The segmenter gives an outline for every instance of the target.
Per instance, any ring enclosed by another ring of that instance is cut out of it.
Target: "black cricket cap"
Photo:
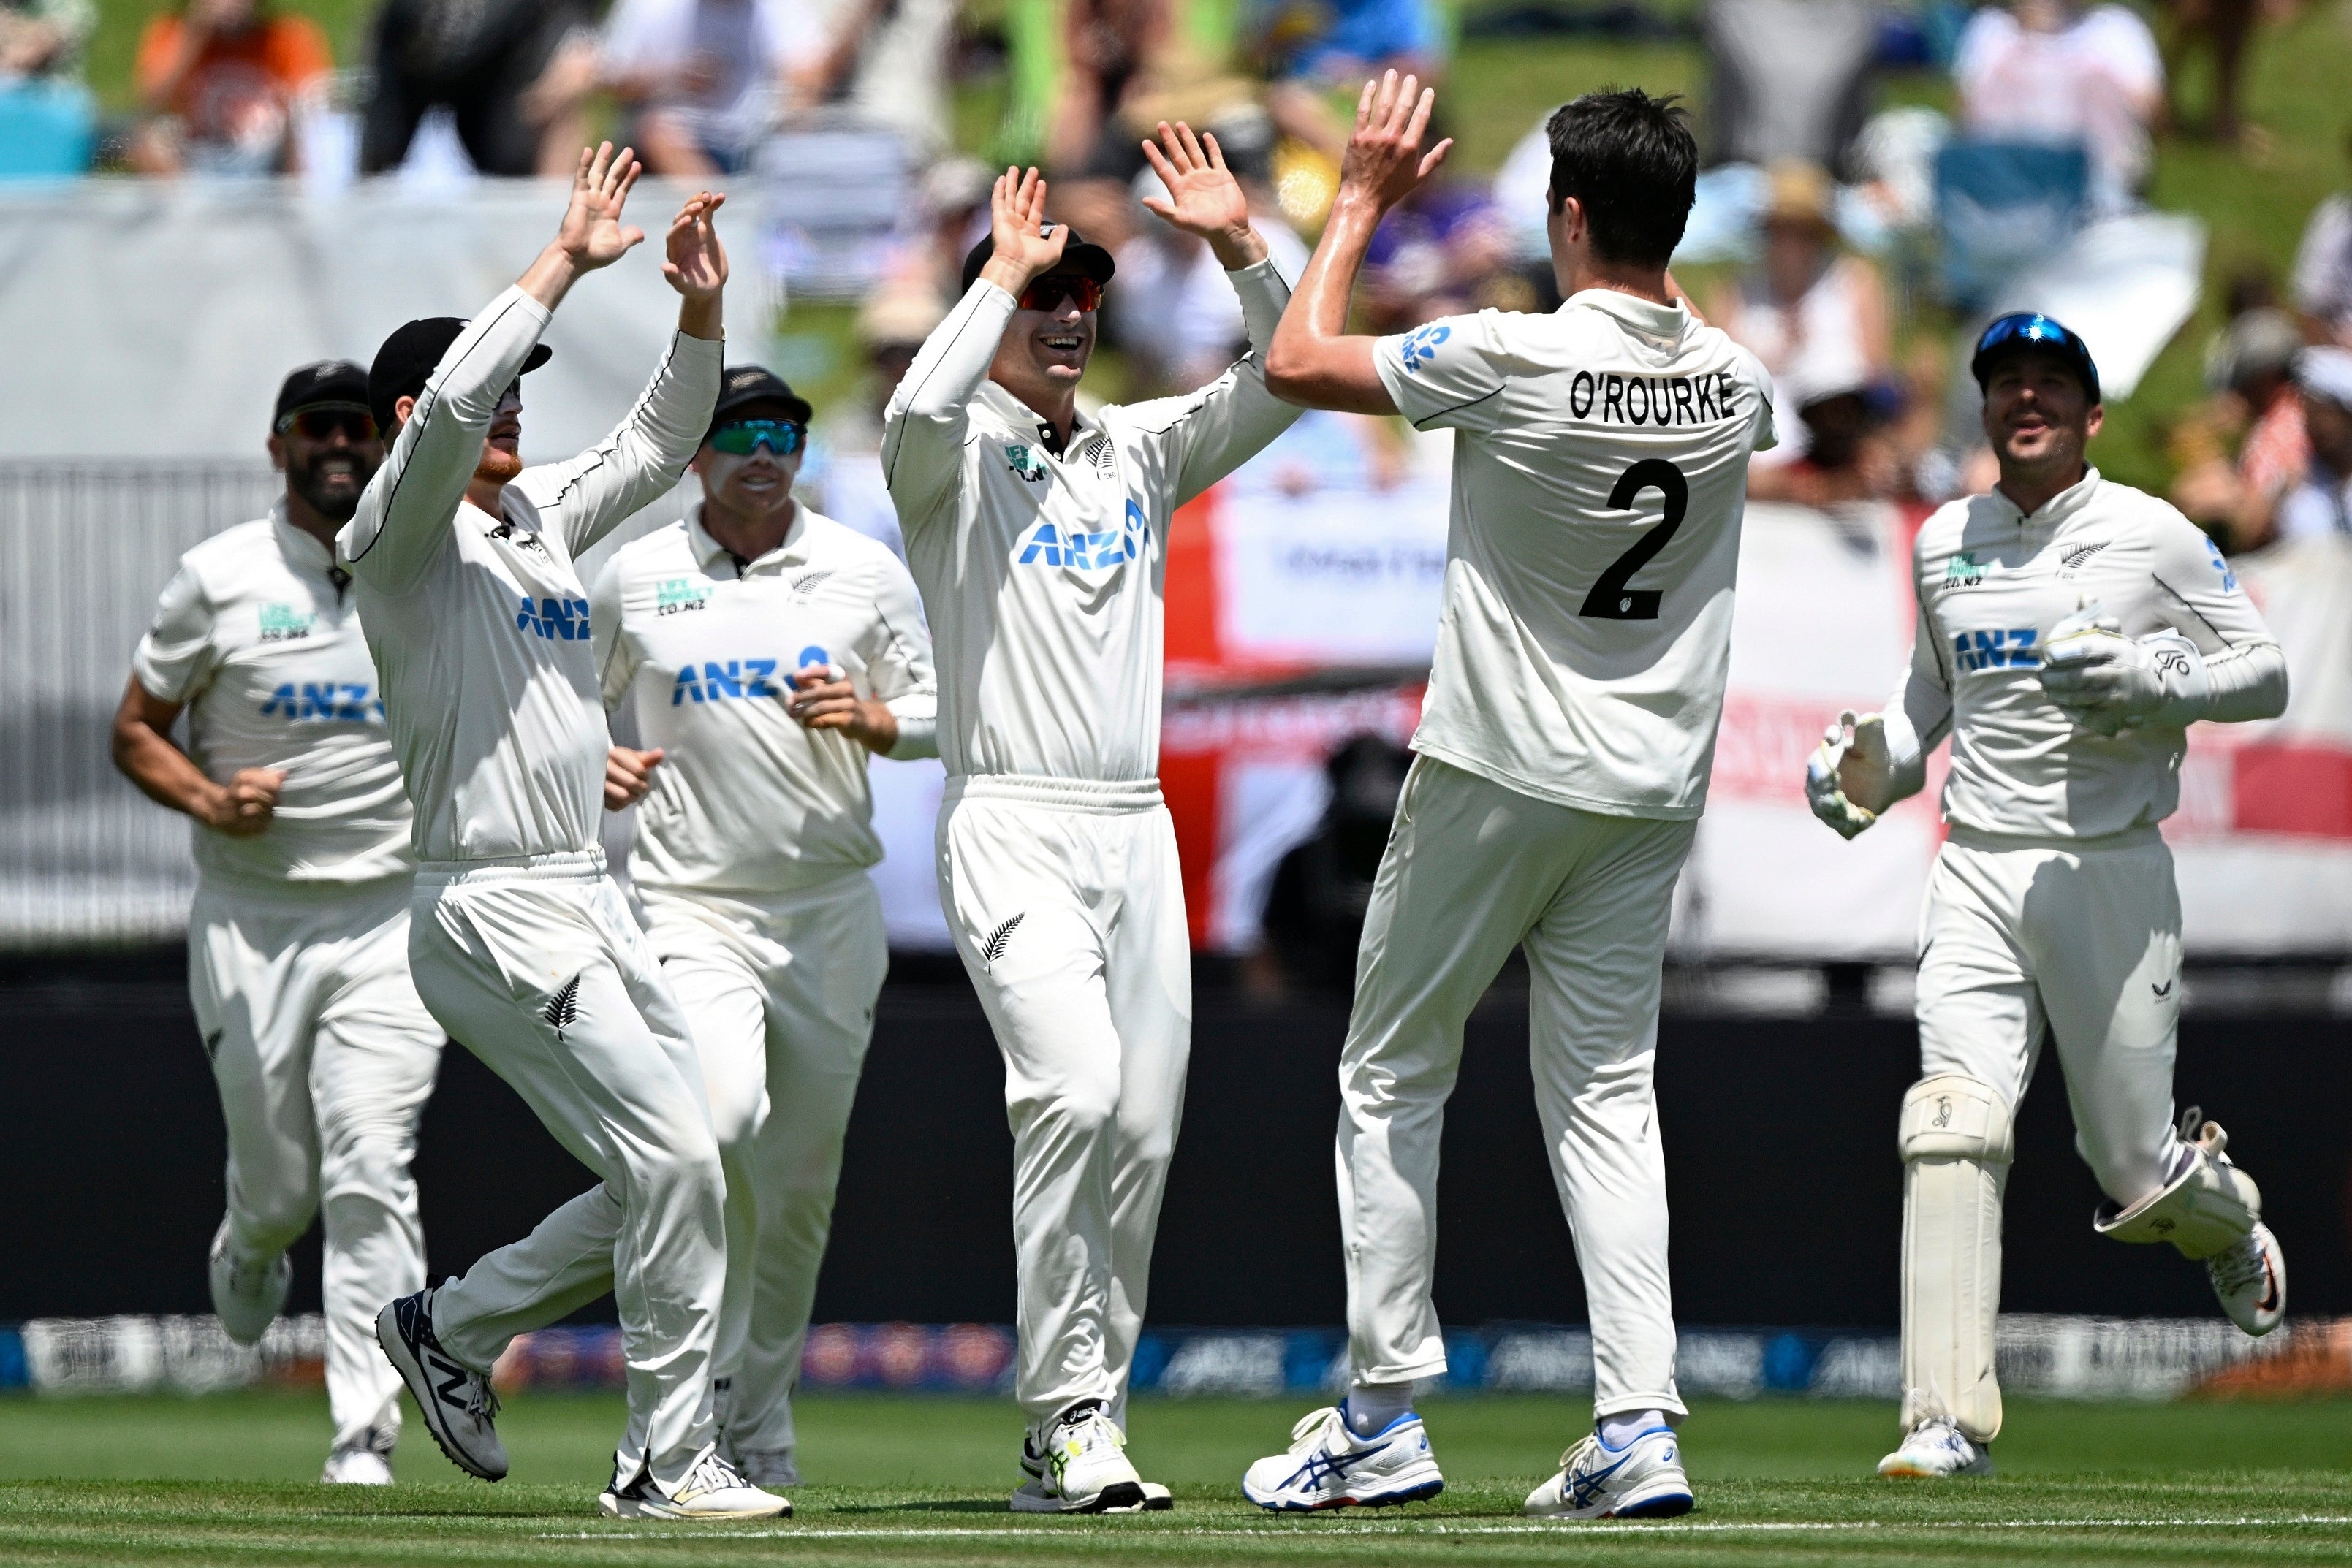
[[[1085,240],[1076,229],[1069,227],[1063,256],[1052,271],[1076,271],[1100,284],[1108,285],[1116,272],[1112,255],[1102,246]],[[992,235],[983,235],[966,256],[961,271],[961,290],[967,293],[993,253]]]
[[[317,407],[344,407],[370,410],[368,372],[349,361],[329,361],[302,365],[289,374],[281,385],[272,415],[272,431],[281,434],[288,424],[289,415],[300,410]]]
[[[420,396],[446,352],[469,323],[455,317],[411,319],[390,334],[379,348],[367,375],[367,404],[388,440],[394,426],[394,405],[401,396]],[[544,342],[534,346],[520,370],[526,373],[546,364],[552,351]]]
[[[715,430],[734,411],[756,404],[768,403],[782,405],[789,419],[805,427],[813,413],[812,405],[772,371],[758,365],[742,365],[725,370],[709,428]]]

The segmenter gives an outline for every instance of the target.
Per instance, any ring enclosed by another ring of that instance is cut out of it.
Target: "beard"
[[[475,472],[476,480],[501,485],[511,482],[523,472],[525,465],[519,455],[486,444]]]
[[[341,482],[341,476],[321,474],[320,459],[288,472],[288,483],[293,492],[322,517],[335,522],[347,522],[354,515],[359,501],[378,464],[353,455],[351,482],[346,488]]]

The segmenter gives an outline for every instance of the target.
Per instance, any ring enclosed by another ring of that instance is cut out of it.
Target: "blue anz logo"
[[[2225,592],[2234,592],[2238,587],[2238,581],[2231,567],[2217,543],[2209,538],[2205,542],[2211,564],[2220,575],[2221,590]]]
[[[520,595],[516,622],[517,629],[534,632],[541,639],[576,641],[591,641],[590,602],[583,599],[533,598]]]
[[[1024,533],[1016,543],[1016,564],[1102,570],[1139,559],[1146,551],[1148,529],[1139,504],[1129,498],[1122,529],[1099,532],[1065,531],[1049,521],[1041,521]]]
[[[684,664],[674,681],[671,706],[677,706],[689,700],[698,704],[740,698],[777,699],[790,695],[783,685],[772,681],[782,662],[774,658],[751,658]],[[823,650],[809,650],[821,654]]]
[[[1952,641],[1956,667],[1964,674],[2002,668],[2036,668],[2042,660],[2035,644],[2039,632],[2031,627],[1957,633]]]
[[[1417,328],[1402,339],[1399,351],[1402,367],[1408,373],[1416,374],[1424,364],[1434,362],[1437,347],[1450,338],[1450,327],[1440,324],[1432,324]]]
[[[384,713],[382,698],[372,695],[372,688],[364,683],[289,683],[279,685],[261,706],[260,716],[297,722],[345,722],[382,725]]]

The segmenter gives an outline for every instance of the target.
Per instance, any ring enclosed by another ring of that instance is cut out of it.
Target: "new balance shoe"
[[[676,1487],[663,1488],[644,1469],[625,1485],[617,1475],[598,1500],[601,1511],[609,1517],[720,1521],[791,1516],[791,1501],[754,1485],[713,1448],[707,1449]]]
[[[2283,1251],[2273,1234],[2262,1222],[2256,1222],[2248,1235],[2236,1245],[2205,1260],[2214,1291],[2226,1314],[2248,1335],[2260,1336],[2270,1333],[2284,1318],[2286,1291],[2286,1275]]]
[[[322,1484],[370,1485],[391,1485],[394,1479],[388,1460],[394,1442],[393,1435],[371,1428],[358,1444],[334,1448],[326,1462],[320,1479]]]
[[[430,1305],[436,1290],[431,1287],[387,1304],[377,1316],[377,1340],[417,1404],[427,1428],[447,1458],[468,1474],[495,1482],[507,1475],[509,1461],[493,1425],[499,1403],[488,1376],[457,1362],[440,1346],[432,1325]]]
[[[1024,1437],[1024,1469],[1034,1460],[1042,1468],[1011,1495],[1010,1509],[1020,1512],[1083,1513],[1142,1511],[1148,1503],[1146,1486],[1124,1454],[1125,1437],[1099,1400],[1087,1400],[1067,1409],[1040,1431]]]
[[[1936,1416],[1917,1423],[1896,1449],[1880,1461],[1876,1471],[1881,1477],[1906,1479],[1942,1479],[1953,1477],[1991,1477],[1995,1469],[1988,1447],[1967,1437],[1951,1420]]]
[[[229,1224],[225,1218],[214,1238],[207,1260],[211,1294],[216,1315],[224,1330],[239,1344],[257,1344],[283,1307],[290,1284],[290,1262],[284,1253],[262,1260],[239,1258],[231,1249]]]
[[[1695,1501],[1680,1457],[1678,1437],[1670,1427],[1659,1425],[1638,1433],[1622,1448],[1612,1448],[1594,1432],[1562,1455],[1562,1469],[1527,1498],[1523,1512],[1531,1517],[1564,1519],[1623,1519],[1672,1517],[1689,1512]]]
[[[1047,1468],[1036,1433],[1024,1432],[1020,1467],[1027,1479],[1016,1493],[1015,1511],[1060,1511],[1043,1506],[1047,1495]],[[1173,1509],[1172,1493],[1165,1485],[1141,1479],[1142,1511],[1164,1511]]]
[[[1409,1410],[1370,1437],[1358,1437],[1349,1427],[1342,1407],[1328,1407],[1312,1412],[1293,1426],[1291,1445],[1285,1453],[1259,1459],[1249,1467],[1242,1479],[1244,1495],[1257,1505],[1275,1511],[1309,1511],[1351,1506],[1384,1506],[1423,1500],[1441,1493],[1444,1484],[1421,1418]]]

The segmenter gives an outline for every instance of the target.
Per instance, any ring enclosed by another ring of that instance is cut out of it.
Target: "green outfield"
[[[1242,1400],[1149,1401],[1133,1410],[1134,1454],[1181,1500],[1174,1513],[1118,1520],[1017,1520],[1004,1511],[1017,1428],[1008,1406],[989,1400],[808,1397],[800,1415],[807,1483],[793,1521],[756,1527],[683,1527],[601,1521],[593,1500],[621,1413],[615,1396],[522,1396],[502,1416],[515,1473],[497,1488],[462,1480],[412,1426],[396,1461],[406,1484],[373,1493],[310,1485],[325,1437],[323,1400],[314,1394],[261,1393],[213,1398],[0,1400],[0,1563],[332,1564],[986,1563],[1028,1562],[1494,1563],[1841,1564],[2043,1562],[2092,1564],[2352,1563],[2352,1401],[2136,1406],[2013,1403],[1996,1481],[1929,1487],[1859,1479],[1895,1434],[1883,1405],[1769,1401],[1701,1405],[1684,1431],[1701,1509],[1683,1521],[1599,1526],[1538,1526],[1517,1519],[1517,1504],[1571,1433],[1580,1413],[1569,1400],[1501,1396],[1432,1402],[1425,1412],[1452,1484],[1437,1502],[1375,1515],[1274,1520],[1240,1502],[1234,1481],[1247,1458],[1279,1445],[1293,1406]]]

